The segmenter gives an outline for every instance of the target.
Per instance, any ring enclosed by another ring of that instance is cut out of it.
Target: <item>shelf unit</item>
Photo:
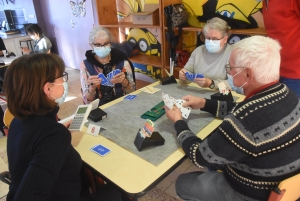
[[[164,14],[164,7],[173,4],[182,3],[182,0],[159,0],[159,23],[154,25],[136,24],[129,22],[119,22],[117,15],[117,0],[96,0],[96,6],[98,14],[98,20],[100,25],[110,30],[114,37],[121,42],[125,39],[121,39],[122,33],[121,28],[155,28],[160,31],[161,39],[161,56],[151,56],[143,54],[139,54],[135,56],[130,57],[130,60],[133,62],[145,65],[151,65],[162,69],[162,77],[166,76],[164,69],[170,69],[169,58],[169,44],[166,38],[167,27],[166,18]],[[238,34],[255,35],[266,35],[266,32],[264,28],[256,28],[254,29],[236,29],[230,30],[230,33]],[[186,31],[201,31],[204,29],[195,27],[184,27],[183,30]],[[174,74],[178,79],[178,72],[182,67],[179,66],[174,68]],[[182,37],[176,48],[177,49],[182,49]],[[177,30],[178,32],[178,28],[174,28],[175,34]]]
[[[256,35],[267,35],[266,32],[265,28],[254,28],[252,29],[233,29],[229,31],[229,33],[236,34]],[[162,55],[164,62],[165,60],[164,67],[166,69],[170,69],[169,50],[169,45],[168,41],[164,39],[164,49],[162,49]],[[163,8],[169,5],[174,4],[182,3],[184,1],[180,0],[165,0],[162,2],[162,6],[161,10],[163,11]],[[168,31],[167,26],[167,21],[165,16],[163,12],[162,14],[163,18],[163,36],[165,36],[167,31]],[[192,27],[183,27],[183,31],[202,31],[203,29],[204,28]],[[184,67],[182,66],[176,66],[174,69],[174,75],[177,79],[179,71]],[[176,48],[177,49],[182,49],[182,38],[180,39]],[[174,33],[177,34],[176,31],[178,31],[178,27],[177,29],[176,27],[172,29],[176,32]]]
[[[164,41],[164,37],[162,27],[163,29],[162,20],[162,1],[164,0],[159,0],[159,23],[154,25],[138,24],[134,24],[131,22],[119,22],[117,15],[117,0],[96,0],[96,4],[98,15],[98,20],[100,25],[110,30],[115,39],[119,39],[119,42],[122,42],[122,34],[121,28],[153,28],[158,29],[162,38],[161,40]],[[160,68],[164,68],[163,56],[156,56],[141,54],[139,54],[131,57],[130,56],[130,60],[135,63],[146,65],[151,65]],[[163,42],[161,42],[161,54],[164,48]]]

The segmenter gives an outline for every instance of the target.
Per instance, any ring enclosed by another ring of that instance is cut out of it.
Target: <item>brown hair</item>
[[[54,54],[48,54],[33,54],[25,55],[21,57],[16,59],[11,63],[6,72],[3,86],[7,101],[7,105],[10,112],[17,118],[25,119],[27,117],[32,114],[39,115],[44,115],[51,111],[56,107],[57,103],[54,101],[49,99],[47,95],[44,92],[44,85],[48,82],[52,83],[58,77],[64,73],[65,69],[65,65],[62,59],[58,55]]]

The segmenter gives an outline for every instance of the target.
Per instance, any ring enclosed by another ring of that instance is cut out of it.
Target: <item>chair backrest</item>
[[[5,133],[6,137],[8,134],[8,129],[10,125],[10,124],[14,117],[7,108],[4,113],[3,120],[4,124],[4,128],[3,129]]]
[[[299,199],[300,197],[300,174],[298,174],[285,180],[281,182],[280,183],[277,190],[279,192],[272,191],[269,197],[268,201],[295,201]]]

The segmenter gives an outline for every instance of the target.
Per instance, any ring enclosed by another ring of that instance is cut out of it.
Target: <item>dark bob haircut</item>
[[[31,34],[35,34],[35,33],[39,35],[40,37],[43,33],[43,32],[41,28],[38,24],[27,24],[25,30],[27,35]]]
[[[31,54],[25,55],[16,59],[11,63],[6,72],[3,85],[4,92],[6,96],[8,109],[16,118],[24,119],[32,114],[39,115],[44,115],[48,113],[54,109],[58,105],[54,101],[49,99],[47,95],[44,92],[44,85],[49,82],[51,83],[55,81],[55,79],[63,74],[65,70],[65,65],[63,60],[59,56],[55,54],[50,54],[43,53],[39,54]]]

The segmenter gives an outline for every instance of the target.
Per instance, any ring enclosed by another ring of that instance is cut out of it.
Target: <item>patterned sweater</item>
[[[224,164],[223,172],[230,185],[239,193],[257,200],[267,200],[272,188],[278,186],[279,182],[300,172],[300,103],[297,96],[283,84],[277,83],[264,89],[248,99],[236,104],[231,102],[225,102],[210,100],[206,100],[206,105],[202,110],[209,112],[223,120],[219,127],[208,137],[203,141],[197,137],[190,131],[186,123],[182,120],[176,121],[175,126],[178,136],[178,140],[184,151],[196,166],[205,166],[213,164]]]

